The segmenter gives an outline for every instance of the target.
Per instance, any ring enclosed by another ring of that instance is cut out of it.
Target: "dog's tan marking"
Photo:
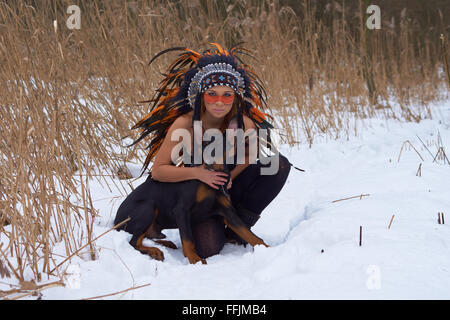
[[[155,208],[155,216],[153,221],[152,222],[152,223],[145,233],[145,237],[149,239],[162,239],[166,237],[165,235],[161,233],[162,229],[157,222],[157,218],[159,213],[158,208]]]
[[[156,208],[155,213],[155,217],[152,223],[149,227],[138,239],[136,245],[136,249],[143,253],[150,255],[153,258],[157,260],[162,261],[164,260],[164,256],[163,252],[159,249],[154,247],[148,247],[143,245],[143,241],[151,231],[153,225],[156,221],[156,219],[158,212]]]
[[[223,163],[219,164],[221,163],[213,163],[212,167],[214,171],[223,171],[224,169],[223,158],[222,161],[219,161]]]
[[[136,245],[136,249],[143,253],[147,254],[153,258],[157,260],[162,261],[164,260],[164,256],[163,252],[159,249],[155,247],[148,247],[143,245],[142,243],[144,238],[145,238],[145,234],[144,234],[139,237]]]
[[[185,257],[187,257],[189,261],[189,263],[194,264],[201,260],[202,264],[206,264],[206,260],[199,257],[195,250],[195,247],[193,242],[188,240],[182,240],[183,253]]]
[[[229,227],[238,235],[244,240],[253,246],[260,245],[264,245],[265,247],[269,247],[262,239],[258,237],[246,227],[236,227],[230,224],[227,220],[228,219],[224,219],[224,223]]]
[[[177,247],[173,242],[166,240],[153,240],[157,243],[169,248],[173,249],[177,249]]]
[[[225,196],[221,194],[217,196],[217,200],[221,206],[225,207],[226,208],[230,208],[232,205],[230,198]]]
[[[197,187],[196,199],[196,203],[199,203],[206,199],[211,193],[212,190],[205,184],[200,184],[198,188]]]

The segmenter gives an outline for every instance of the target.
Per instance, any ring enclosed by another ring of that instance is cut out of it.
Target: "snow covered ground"
[[[78,299],[103,295],[146,284],[150,285],[104,299],[450,299],[450,165],[441,160],[432,161],[437,152],[439,136],[445,151],[450,147],[450,101],[437,107],[433,120],[425,120],[418,123],[403,123],[393,120],[367,120],[358,137],[318,142],[309,147],[303,145],[295,148],[283,145],[280,150],[295,165],[306,170],[304,174],[293,169],[283,190],[263,213],[262,217],[252,230],[269,244],[270,248],[259,246],[255,248],[227,244],[219,255],[207,259],[207,265],[190,265],[181,252],[181,245],[177,229],[163,231],[180,249],[174,250],[159,246],[165,255],[165,262],[155,261],[133,249],[128,243],[130,235],[124,232],[111,231],[97,240],[96,247],[99,251],[97,261],[75,257],[66,265],[75,274],[68,280],[70,287],[44,289],[42,299]],[[98,236],[112,227],[115,213],[125,195],[91,180],[90,188],[95,205],[100,215],[96,221],[94,233]],[[445,224],[438,224],[438,212],[444,212]],[[144,181],[144,177],[133,182],[134,188]],[[367,196],[333,202],[362,194]],[[133,171],[139,171],[139,165],[132,165]],[[362,226],[362,245],[358,244]],[[429,151],[420,143],[419,138],[425,143]],[[152,241],[146,240],[147,244],[154,245]],[[421,175],[417,174],[421,164]]]

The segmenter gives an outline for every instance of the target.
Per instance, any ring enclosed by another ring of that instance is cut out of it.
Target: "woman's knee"
[[[270,157],[267,164],[260,164],[261,168],[261,175],[265,176],[269,176],[267,180],[285,180],[290,172],[291,164],[287,158],[281,154],[277,154]],[[269,172],[264,174],[262,169],[270,168]]]
[[[284,156],[280,154],[279,155],[279,168],[278,173],[280,176],[287,177],[289,173],[291,168],[291,164],[288,159]]]

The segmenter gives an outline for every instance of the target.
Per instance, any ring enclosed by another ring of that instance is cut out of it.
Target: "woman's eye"
[[[228,97],[232,96],[233,94],[228,92],[226,94],[225,92],[223,96]]]
[[[217,93],[213,92],[210,91],[206,93],[210,96],[215,96],[216,94]]]

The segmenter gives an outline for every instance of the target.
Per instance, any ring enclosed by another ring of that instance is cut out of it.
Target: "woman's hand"
[[[203,182],[211,187],[215,189],[219,189],[219,186],[223,185],[227,182],[227,178],[228,174],[224,172],[216,171],[211,171],[207,169],[206,169],[202,166],[198,166],[197,169],[197,179]],[[227,188],[229,189],[231,186],[231,178],[228,184]]]

